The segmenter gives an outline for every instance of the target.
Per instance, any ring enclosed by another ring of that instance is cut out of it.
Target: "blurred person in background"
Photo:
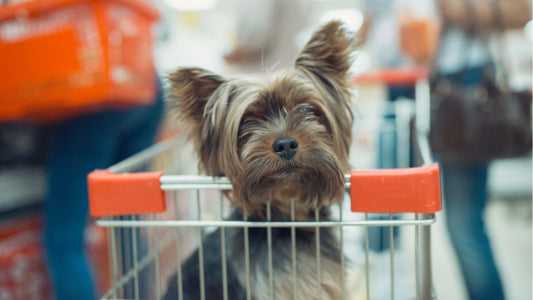
[[[55,123],[51,126],[50,140],[47,158],[47,190],[44,206],[45,219],[44,242],[48,264],[52,278],[54,296],[59,300],[92,300],[97,299],[95,282],[90,264],[84,250],[86,229],[89,221],[89,210],[87,174],[97,169],[105,169],[151,146],[156,140],[164,110],[164,94],[161,81],[154,67],[152,79],[155,83],[154,99],[148,104],[135,105],[128,108],[116,109],[103,108],[96,112],[87,113]]]
[[[482,86],[487,67],[493,67],[492,54],[485,35],[499,31],[498,12],[501,16],[503,29],[522,28],[531,18],[531,8],[528,0],[481,0],[477,1],[465,0],[435,0],[442,17],[443,25],[439,48],[435,57],[417,48],[415,43],[403,42],[402,49],[421,64],[433,66],[433,74],[440,78],[445,78],[451,82],[466,86]],[[454,162],[438,157],[441,167],[446,223],[453,247],[456,253],[469,298],[473,300],[504,299],[504,292],[497,267],[495,263],[489,239],[487,235],[483,215],[488,199],[487,183],[489,162]]]
[[[426,1],[412,1],[408,2],[396,0],[363,0],[364,21],[357,33],[356,47],[368,52],[372,56],[373,67],[379,71],[406,71],[414,70],[417,65],[415,61],[403,52],[400,46],[400,28],[402,12],[409,11],[416,7],[425,12],[432,11],[432,5]],[[411,166],[411,161],[398,161],[397,146],[399,137],[394,107],[395,101],[399,99],[414,99],[414,83],[388,83],[386,87],[387,95],[387,104],[382,114],[382,119],[377,139],[378,145],[377,168],[382,169],[388,169]],[[375,251],[384,251],[390,248],[389,227],[370,227],[369,232],[369,248]],[[370,218],[388,219],[389,215],[375,216]],[[393,236],[397,238],[399,231],[395,227]],[[417,43],[421,42],[422,36],[417,35]]]
[[[236,32],[236,44],[233,50],[224,56],[226,63],[231,67],[235,67],[244,72],[267,72],[282,69],[293,64],[300,49],[297,37],[309,24],[311,17],[311,4],[304,0],[273,0],[269,1],[257,0],[250,0],[243,3],[243,7],[238,17]]]
[[[158,81],[157,97],[151,105],[136,107],[124,110],[110,110],[84,115],[54,124],[52,128],[51,139],[47,162],[48,186],[45,203],[45,248],[52,277],[55,295],[57,300],[91,300],[96,299],[91,269],[84,252],[85,231],[89,215],[87,181],[88,173],[97,169],[104,169],[147,148],[154,143],[163,110],[163,96],[161,86],[154,72],[154,79]]]
[[[365,13],[363,25],[357,34],[358,46],[364,44],[364,48],[373,58],[375,69],[387,72],[398,72],[398,74],[419,74],[421,69],[416,58],[411,55],[406,55],[402,48],[401,29],[405,19],[414,20],[424,28],[416,33],[416,42],[417,46],[432,51],[436,46],[436,38],[438,30],[438,22],[434,20],[436,12],[432,2],[423,0],[364,0],[363,5]],[[394,102],[399,99],[415,99],[415,82],[404,81],[406,82],[388,82],[387,87],[387,109],[384,113],[384,126],[380,129],[378,168],[395,168],[410,165],[410,161],[404,162],[397,161],[396,148],[396,136]]]

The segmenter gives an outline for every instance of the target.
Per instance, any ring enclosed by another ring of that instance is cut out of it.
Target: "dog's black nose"
[[[274,152],[278,154],[281,157],[285,159],[289,160],[293,158],[297,151],[298,146],[298,142],[294,138],[290,137],[286,137],[284,138],[280,138],[278,139],[274,142],[272,147]]]

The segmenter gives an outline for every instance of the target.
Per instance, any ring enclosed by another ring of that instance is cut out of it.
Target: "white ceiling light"
[[[182,11],[196,11],[209,10],[215,7],[218,1],[216,0],[164,0],[166,4],[167,4],[177,10]]]
[[[321,23],[325,23],[331,20],[340,20],[344,22],[350,31],[357,32],[361,27],[363,23],[364,18],[363,14],[360,10],[356,9],[338,9],[336,10],[329,10],[323,13],[321,17]]]

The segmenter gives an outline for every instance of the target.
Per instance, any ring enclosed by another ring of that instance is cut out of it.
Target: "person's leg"
[[[446,218],[449,234],[458,258],[470,299],[475,300],[498,300],[504,298],[503,290],[493,256],[488,238],[485,232],[483,213],[487,200],[487,181],[488,169],[487,165],[469,166],[450,165],[444,162],[441,166],[443,181]]]
[[[152,145],[155,141],[162,117],[164,108],[163,91],[158,80],[158,93],[154,103],[150,105],[136,108],[123,112],[128,115],[124,117],[128,121],[123,124],[121,132],[121,144],[119,150],[117,159],[122,160],[127,158],[143,150]]]
[[[48,189],[45,204],[45,225],[44,240],[48,263],[52,277],[56,299],[60,300],[65,299],[95,299],[94,286],[89,265],[84,252],[84,232],[88,217],[87,174],[97,168],[106,168],[110,163],[110,158],[116,150],[113,130],[106,117],[97,114],[74,119],[54,126],[48,159]]]

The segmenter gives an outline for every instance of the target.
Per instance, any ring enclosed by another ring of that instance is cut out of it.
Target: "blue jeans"
[[[445,162],[441,162],[441,170],[444,195],[444,206],[446,213],[446,223],[453,247],[455,249],[466,287],[471,300],[497,300],[504,299],[503,289],[497,269],[495,265],[491,248],[485,229],[483,215],[487,200],[487,182],[488,164],[474,165],[458,165]]]
[[[448,231],[460,265],[466,287],[471,300],[495,300],[504,299],[504,294],[498,271],[495,265],[491,248],[484,226],[483,214],[488,198],[487,192],[488,170],[488,164],[469,165],[440,161],[443,181],[444,202],[446,213]],[[468,86],[480,84],[483,80],[486,69],[492,66],[478,66],[465,69],[460,72],[445,75],[449,80]]]
[[[84,233],[88,218],[87,174],[96,169],[103,169],[144,149],[153,143],[163,110],[162,93],[160,89],[157,98],[152,105],[123,110],[106,111],[86,115],[55,124],[52,133],[47,165],[48,171],[48,188],[45,204],[45,221],[44,242],[56,299],[61,300],[65,299],[92,300],[96,298],[90,268],[84,252]]]

